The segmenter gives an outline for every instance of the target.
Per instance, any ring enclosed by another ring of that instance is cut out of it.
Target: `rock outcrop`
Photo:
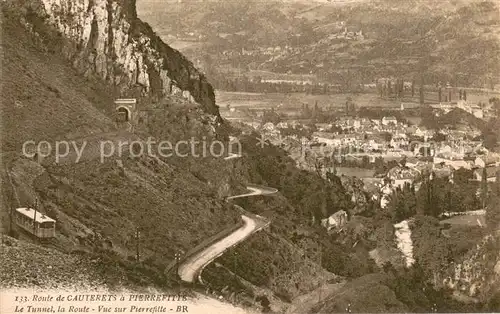
[[[346,225],[348,219],[348,215],[346,211],[341,210],[322,220],[321,221],[321,225],[325,228],[326,228],[328,232],[333,231],[331,230],[338,232]]]
[[[500,292],[500,254],[498,250],[500,239],[497,235],[488,235],[464,256],[463,260],[459,263],[452,264],[445,274],[448,275],[442,280],[442,284],[446,287],[453,290],[458,294],[476,298],[482,301],[487,301],[493,294]]]
[[[215,101],[214,91],[204,75],[195,68],[181,53],[164,43],[153,31],[150,26],[137,18],[135,0],[32,0],[28,1],[6,0],[5,4],[19,14],[20,21],[50,49],[62,49],[64,54],[74,67],[87,77],[97,77],[114,86],[118,97],[128,92],[135,91],[141,96],[159,99],[166,95],[178,95],[198,104],[208,113],[220,117]]]
[[[397,248],[399,249],[402,254],[404,258],[406,267],[411,267],[415,262],[413,255],[413,245],[411,237],[411,231],[408,220],[403,221],[394,225],[397,244]]]

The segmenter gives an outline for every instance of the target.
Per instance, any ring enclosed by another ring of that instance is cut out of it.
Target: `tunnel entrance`
[[[116,119],[117,123],[123,123],[130,126],[136,123],[138,115],[137,108],[137,99],[115,99]]]
[[[130,120],[130,112],[127,108],[123,107],[119,107],[117,110],[118,114],[118,120],[122,122],[129,122]]]

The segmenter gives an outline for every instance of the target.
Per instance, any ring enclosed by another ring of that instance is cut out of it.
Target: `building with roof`
[[[397,166],[392,168],[388,171],[387,176],[391,181],[393,185],[393,186],[403,188],[405,184],[412,184],[415,179],[419,176],[420,173],[416,170],[412,168],[399,166]]]
[[[484,168],[478,168],[474,170],[474,180],[477,181],[482,181],[483,179],[484,169],[486,169],[486,174],[488,183],[489,182],[496,182],[497,174],[500,170],[500,167],[492,166]]]
[[[394,116],[390,116],[386,117],[384,116],[381,120],[381,124],[385,126],[392,124],[397,125],[397,120]]]
[[[467,169],[471,169],[472,167],[472,162],[471,162],[464,160],[454,160],[436,157],[433,158],[433,163],[436,164],[441,164],[445,165],[450,166],[454,169],[457,170],[461,168]]]

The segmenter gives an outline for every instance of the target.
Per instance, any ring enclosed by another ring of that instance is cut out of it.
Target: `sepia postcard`
[[[500,313],[500,0],[0,0],[1,47],[0,178],[0,314],[143,313],[257,314],[404,313]]]

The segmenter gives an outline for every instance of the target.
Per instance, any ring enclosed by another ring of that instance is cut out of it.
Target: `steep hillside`
[[[500,293],[500,287],[499,283],[500,275],[499,236],[498,229],[491,225],[487,228],[482,228],[478,226],[473,228],[453,227],[447,231],[449,236],[443,236],[442,227],[437,220],[426,217],[417,217],[412,223],[412,241],[414,245],[414,256],[422,272],[422,276],[428,276],[434,286],[452,291],[456,299],[467,302],[485,302],[485,310],[495,309],[494,304],[498,304]],[[498,211],[498,203],[493,201],[487,211]]]
[[[217,116],[218,113],[212,88],[203,75],[184,56],[161,41],[147,24],[137,18],[134,0],[109,1],[105,0],[91,1],[63,2],[52,0],[40,0],[36,1],[8,1],[4,5],[11,8],[10,14],[20,15],[23,22],[47,44],[62,44],[63,53],[78,71],[86,76],[95,76],[113,85],[116,96],[130,89],[134,89],[138,95],[157,97],[170,94],[179,95],[189,100],[198,102],[208,112]]]
[[[114,86],[108,77],[81,71],[77,57],[67,60],[68,38],[51,27],[50,19],[39,21],[31,8],[37,1],[25,2],[4,2],[2,9],[2,40],[3,62],[6,66],[2,82],[2,196],[2,228],[9,229],[9,208],[33,205],[37,198],[39,211],[57,220],[55,245],[62,251],[77,251],[104,258],[105,264],[124,263],[134,269],[145,266],[149,275],[139,281],[146,285],[149,279],[167,285],[174,283],[173,274],[160,275],[174,260],[175,254],[185,252],[208,237],[236,224],[241,217],[231,204],[222,201],[222,197],[244,190],[244,184],[254,182],[276,185],[269,174],[285,170],[281,167],[266,174],[266,168],[274,167],[275,161],[271,151],[254,151],[255,143],[251,141],[244,150],[245,155],[251,154],[245,162],[232,162],[213,157],[202,158],[186,157],[157,158],[147,155],[133,157],[131,152],[100,161],[99,143],[103,141],[122,141],[143,140],[149,137],[174,142],[194,138],[209,141],[222,137],[217,124],[218,115],[211,114],[210,110],[178,95],[163,95],[159,100],[149,94],[139,98],[142,108],[153,112],[131,133],[114,122]],[[258,211],[265,208],[267,217],[278,220],[279,229],[259,238],[241,249],[255,258],[251,271],[261,263],[274,259],[274,245],[280,247],[281,257],[276,262],[270,290],[290,297],[302,293],[335,276],[321,267],[321,262],[301,254],[302,247],[288,241],[289,227],[295,222],[306,225],[313,211],[318,218],[341,207],[335,206],[323,212],[315,212],[315,206],[310,206],[289,218],[284,210],[301,197],[291,198],[294,193],[292,189],[270,206],[259,201],[254,208],[249,204],[248,209]],[[76,164],[72,154],[57,164],[52,156],[42,159],[22,156],[22,143],[32,140],[36,142],[45,140],[52,144],[57,140],[74,140],[79,144],[86,142],[88,146],[82,159]],[[316,189],[323,181],[312,174],[303,173],[292,181],[312,180]],[[289,173],[283,173],[282,183],[291,174],[301,172],[288,160]],[[256,177],[254,161],[271,152],[270,158],[263,159]],[[23,240],[34,241],[16,227],[13,234]],[[305,265],[301,274],[293,274],[296,269],[288,267],[291,260],[294,265]],[[138,243],[140,263],[134,262]],[[261,284],[258,276],[248,278],[256,284]],[[310,283],[306,285],[294,286],[298,281]],[[321,196],[327,196],[333,190],[326,190]],[[333,205],[331,196],[326,205]],[[319,231],[318,225],[310,229]],[[140,230],[140,238],[135,237]]]
[[[440,122],[444,125],[450,126],[454,127],[465,126],[471,129],[475,129],[479,130],[483,132],[487,132],[487,127],[484,121],[478,118],[473,115],[468,113],[463,110],[459,109],[454,109],[445,115],[441,117]]]
[[[110,295],[131,294],[150,294],[179,295],[179,290],[164,286],[162,274],[153,272],[148,266],[143,267],[115,260],[111,262],[103,258],[98,258],[77,254],[65,254],[52,249],[47,249],[5,236],[0,246],[0,285],[3,300],[10,299],[23,291],[30,295],[35,288],[39,293],[45,289],[79,293],[105,293]],[[197,313],[238,313],[243,314],[258,313],[247,308],[243,309],[227,303],[220,302],[210,297],[184,290],[182,294],[188,299],[181,304],[187,305],[190,312]],[[58,303],[62,305],[85,306],[85,302],[68,301]],[[14,310],[11,302],[5,302],[1,304],[2,310],[9,312]],[[137,305],[133,302],[120,302],[122,307]],[[147,287],[143,286],[144,282],[148,283]],[[15,292],[8,288],[16,288]],[[43,301],[37,305],[45,305]],[[152,281],[158,283],[152,285]]]
[[[291,32],[299,25],[294,25],[293,20],[287,11],[287,6],[282,3],[275,1],[264,2],[251,0],[243,2],[211,1],[187,1],[180,3],[166,3],[162,1],[148,0],[139,0],[138,5],[139,14],[144,17],[169,40],[168,36],[183,34],[193,30],[201,34],[203,38],[208,39],[210,46],[220,43],[219,49],[229,48],[229,42],[234,38],[235,44],[239,46],[260,45],[278,41],[284,43],[295,35]],[[224,33],[234,37],[226,40],[215,41]],[[244,39],[246,43],[237,39]],[[309,38],[304,40],[313,41]]]
[[[17,19],[2,19],[3,36],[2,41],[2,104],[1,108],[2,126],[1,148],[3,153],[10,151],[21,152],[22,143],[28,140],[40,141],[45,140],[55,140],[63,138],[72,138],[93,133],[108,132],[115,129],[113,121],[108,117],[113,109],[111,105],[114,101],[111,88],[97,82],[93,83],[83,78],[57,54],[47,51],[50,46],[39,44],[21,25]],[[3,14],[11,14],[9,10]]]
[[[62,53],[65,45],[55,40],[58,36],[47,26],[43,38],[25,24],[27,11],[18,10],[14,3],[4,3],[2,18],[2,61],[4,65],[2,79],[2,173],[2,227],[8,230],[9,208],[33,205],[38,198],[40,210],[57,220],[57,243],[61,249],[69,251],[79,248],[90,252],[103,249],[110,250],[124,259],[135,254],[134,230],[141,230],[141,259],[160,260],[159,270],[172,261],[176,252],[187,250],[203,239],[238,221],[239,215],[219,199],[219,193],[228,193],[227,180],[213,180],[218,171],[226,172],[227,164],[220,159],[204,159],[174,158],[162,160],[147,155],[131,158],[129,153],[100,161],[99,143],[103,141],[125,141],[140,140],[152,136],[173,142],[203,134],[209,140],[214,136],[212,122],[215,116],[206,113],[198,106],[179,96],[167,96],[153,104],[162,109],[161,121],[151,119],[135,135],[120,128],[114,122],[113,87],[103,78],[90,76],[86,78],[65,59]],[[81,144],[86,142],[85,157],[78,163],[69,157],[61,163],[55,163],[53,155],[43,160],[22,156],[22,144],[27,141],[47,141],[54,147],[56,140],[74,140]],[[209,180],[201,175],[207,167],[212,169]],[[38,29],[46,25],[39,24]]]
[[[486,133],[490,131],[486,122],[467,112],[460,108],[455,108],[449,112],[440,116],[437,116],[428,109],[425,108],[421,110],[421,114],[422,120],[420,124],[428,128],[435,129],[439,129],[444,127],[448,127],[454,129],[459,129],[461,128],[479,131]]]
[[[498,82],[499,63],[500,13],[497,2],[445,3],[441,5],[424,1],[381,1],[373,3],[338,10],[330,15],[325,21],[344,21],[348,31],[363,31],[364,39],[352,40],[331,37],[330,33],[338,33],[339,29],[319,28],[318,31],[323,32],[322,40],[302,50],[300,54],[280,57],[269,61],[269,65],[279,72],[294,71],[306,71],[316,68],[315,72],[323,73],[332,80],[343,75],[343,70],[350,68],[353,81],[357,82],[367,77],[381,77],[390,75],[403,76],[408,79],[416,78],[423,70],[429,82],[450,81],[460,84],[473,85],[481,82],[489,85]],[[299,58],[305,59],[305,64],[299,62]]]
[[[320,188],[322,180],[315,175],[300,171],[293,166],[293,161],[283,159],[283,165],[279,165],[281,150],[259,150],[252,136],[243,150],[245,158],[231,162],[215,158],[155,158],[150,156],[132,157],[129,152],[120,158],[109,158],[101,163],[95,149],[101,140],[120,141],[145,140],[148,136],[173,142],[193,137],[209,141],[219,135],[214,132],[213,116],[186,100],[174,95],[150,102],[141,99],[142,103],[154,113],[133,134],[114,124],[112,88],[102,77],[83,77],[61,55],[63,45],[32,40],[38,37],[29,31],[10,7],[4,8],[3,23],[3,62],[7,65],[3,85],[3,111],[2,190],[2,225],[7,230],[9,218],[8,208],[34,204],[37,197],[40,211],[58,220],[56,244],[65,251],[77,250],[104,256],[105,260],[134,261],[137,241],[135,231],[140,230],[140,260],[153,269],[153,274],[160,273],[173,262],[176,253],[185,252],[208,237],[236,224],[240,214],[222,200],[222,196],[238,193],[246,183],[260,183],[278,187],[286,193],[267,203],[259,199],[244,204],[246,208],[276,220],[276,227],[238,248],[247,266],[240,275],[288,299],[311,289],[336,276],[321,267],[321,261],[302,252],[309,246],[316,247],[314,242],[322,228],[317,225],[308,227],[311,217],[315,216],[317,221],[325,215],[344,208],[344,203],[335,204],[335,199],[343,199],[341,185],[334,184],[321,193],[308,196],[309,192]],[[87,141],[89,147],[87,155],[77,164],[69,157],[59,164],[49,157],[42,161],[21,156],[21,144],[28,140],[53,142],[73,138],[79,142]],[[296,224],[312,235],[301,241],[289,241]],[[315,199],[328,198],[319,211],[316,203],[309,203]],[[260,266],[271,261],[275,265],[260,272]],[[230,258],[224,257],[223,263],[228,266],[233,264]],[[29,240],[24,233],[18,232],[20,239]],[[275,256],[275,247],[280,247],[280,257]],[[271,280],[267,283],[262,281],[266,276]],[[31,83],[35,88],[23,88]]]

